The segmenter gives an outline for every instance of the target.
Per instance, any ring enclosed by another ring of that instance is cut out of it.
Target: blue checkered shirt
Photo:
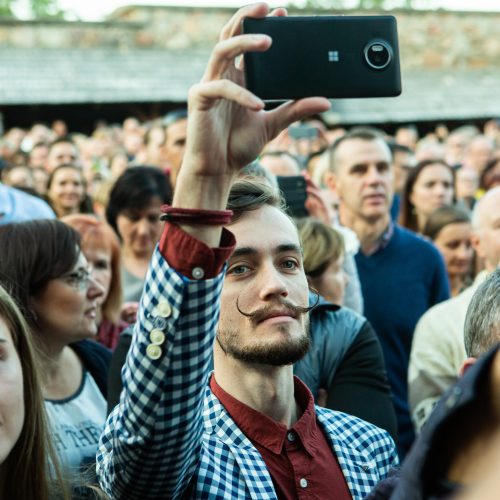
[[[273,483],[263,458],[249,440],[236,425],[209,387],[208,378],[219,311],[219,302],[223,279],[222,274],[213,279],[195,281],[184,278],[172,269],[156,248],[147,277],[132,344],[122,371],[123,389],[119,403],[108,418],[97,456],[97,472],[102,489],[114,499],[130,500],[196,498],[277,499]],[[317,418],[337,457],[353,499],[361,499],[398,463],[393,441],[386,432],[353,416],[317,407]],[[166,339],[160,344],[161,355],[155,359],[147,354],[154,329],[163,331]],[[158,311],[166,300],[172,310],[162,316]]]

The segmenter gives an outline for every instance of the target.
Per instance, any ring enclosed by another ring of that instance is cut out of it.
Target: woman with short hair
[[[155,167],[138,166],[127,169],[122,176],[118,178],[111,191],[106,213],[106,219],[118,236],[121,242],[122,254],[122,279],[124,298],[125,302],[138,302],[141,296],[150,258],[161,235],[163,224],[159,219],[161,206],[171,202],[172,194],[168,176]]]
[[[309,285],[328,301],[341,306],[344,300],[345,287],[347,283],[347,276],[343,269],[343,263],[345,252],[343,236],[337,230],[317,220],[310,218],[298,220],[298,228],[303,247],[303,264]]]

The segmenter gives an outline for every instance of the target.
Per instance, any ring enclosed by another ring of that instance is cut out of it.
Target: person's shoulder
[[[320,296],[317,304],[311,311],[311,317],[319,316],[323,316],[334,319],[336,321],[345,321],[362,322],[366,321],[366,318],[350,308],[329,302]]]
[[[341,335],[349,335],[349,337],[355,337],[367,321],[365,317],[346,307],[333,304],[322,299],[315,309],[310,312],[311,324],[311,328],[316,337],[318,334],[325,335],[329,335],[334,331],[336,336]]]
[[[50,218],[55,218],[55,214],[48,204],[43,200],[35,196],[33,196],[18,189],[3,185],[0,182],[0,197],[9,197],[11,201],[10,205],[14,213],[9,214],[9,222],[18,222],[31,219]]]
[[[434,305],[425,312],[418,322],[423,324],[430,322],[438,321],[442,323],[443,319],[450,316],[456,320],[460,318],[460,316],[457,317],[457,313],[462,312],[465,314],[474,293],[477,287],[473,284],[457,295]]]
[[[111,350],[95,341],[91,340],[81,340],[70,345],[82,358],[89,359],[94,359],[98,358],[104,361],[109,362],[112,354]]]
[[[388,432],[362,419],[352,415],[318,406],[316,406],[316,410],[319,421],[325,425],[326,430],[346,441],[350,441],[356,445],[365,445],[369,443],[394,448],[394,443]]]
[[[400,246],[403,247],[412,252],[412,257],[416,259],[423,260],[427,262],[433,261],[437,263],[444,263],[443,259],[439,251],[433,243],[425,237],[400,226],[395,226],[395,233],[397,235]]]
[[[434,253],[439,253],[438,251],[431,241],[425,237],[399,225],[395,225],[395,229],[394,230],[398,237],[408,245],[412,245],[420,249],[425,249]]]

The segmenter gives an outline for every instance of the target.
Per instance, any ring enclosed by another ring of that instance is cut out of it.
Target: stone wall
[[[23,22],[4,20],[0,21],[0,46],[26,48],[33,47],[44,48],[78,48],[105,47],[125,50],[129,48],[163,48],[171,50],[181,50],[187,48],[208,48],[216,41],[220,28],[233,13],[234,9],[216,8],[210,9],[175,7],[124,7],[114,12],[105,23],[97,23],[46,21]],[[425,69],[467,69],[500,68],[500,12],[490,13],[476,13],[433,11],[398,11],[391,12],[397,17],[403,68],[412,70]],[[292,11],[291,13],[306,15],[305,11]],[[362,14],[355,11],[344,12],[344,14]]]

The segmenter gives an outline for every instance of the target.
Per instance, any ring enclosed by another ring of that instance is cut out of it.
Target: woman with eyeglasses
[[[99,439],[106,417],[107,373],[111,352],[93,340],[96,336],[98,307],[103,291],[79,246],[79,236],[77,232],[58,220],[39,220],[0,226],[0,283],[19,306],[29,326],[33,341],[37,349],[37,359],[40,369],[40,384],[53,442],[63,468],[68,477],[75,477],[74,483],[78,483],[78,475],[94,463]]]

